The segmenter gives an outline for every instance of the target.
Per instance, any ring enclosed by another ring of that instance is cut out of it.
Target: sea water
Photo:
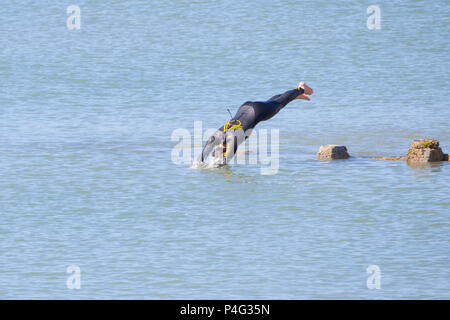
[[[304,299],[391,299],[450,298],[449,224],[450,204],[450,163],[412,167],[403,162],[369,160],[374,156],[404,156],[412,139],[439,138],[443,152],[450,152],[449,27],[449,1],[233,1],[95,1],[79,0],[68,3],[45,1],[2,2],[0,14],[0,298],[63,299],[95,298],[185,299]],[[296,99],[269,121],[260,123],[256,129],[279,129],[279,166],[276,174],[261,175],[262,164],[235,164],[212,170],[192,170],[187,163],[174,163],[171,153],[178,142],[170,138],[175,129],[184,129],[193,134],[195,121],[202,121],[203,129],[221,127],[245,100],[264,100],[294,87],[303,80],[315,90],[310,102]],[[351,159],[328,162],[314,159],[321,144],[347,145]],[[380,9],[378,28],[367,27],[372,3]],[[79,7],[79,26],[71,24],[70,3]]]

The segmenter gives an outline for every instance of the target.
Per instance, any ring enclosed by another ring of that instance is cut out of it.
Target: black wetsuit
[[[214,147],[220,144],[224,144],[230,140],[233,145],[232,152],[223,153],[227,155],[224,158],[224,164],[228,163],[235,153],[239,144],[243,142],[250,134],[249,129],[253,129],[260,121],[264,121],[271,118],[290,102],[297,98],[299,95],[303,94],[304,90],[300,88],[287,91],[285,93],[274,96],[268,100],[263,102],[261,101],[254,102],[248,101],[241,105],[234,117],[229,122],[233,124],[239,123],[241,128],[239,129],[226,130],[226,125],[222,126],[214,135],[210,137],[205,146],[199,159],[200,161],[204,162]]]

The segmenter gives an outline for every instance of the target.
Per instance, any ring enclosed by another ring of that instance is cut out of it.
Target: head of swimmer
[[[298,96],[296,99],[301,99],[310,101],[310,98],[308,96],[313,94],[313,89],[307,85],[303,82],[300,82],[298,86],[298,88],[302,88],[304,91],[304,93]]]

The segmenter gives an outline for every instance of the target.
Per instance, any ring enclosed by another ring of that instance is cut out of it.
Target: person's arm
[[[204,147],[202,151],[202,153],[199,157],[197,161],[200,162],[205,162],[211,152],[213,148],[223,142],[223,131],[217,130],[214,135],[209,138]]]

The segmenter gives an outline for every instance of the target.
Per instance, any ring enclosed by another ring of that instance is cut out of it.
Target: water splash
[[[198,161],[200,160],[195,160],[191,166],[190,169],[200,169],[198,170],[205,169],[211,169],[218,168],[224,166],[221,159],[219,158],[213,157],[209,157],[206,162]]]

